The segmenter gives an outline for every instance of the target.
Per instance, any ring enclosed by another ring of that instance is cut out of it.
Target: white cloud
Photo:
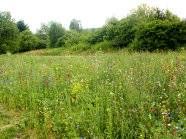
[[[10,11],[14,19],[18,20],[22,19],[29,25],[31,30],[35,32],[36,29],[39,28],[41,23],[47,23],[52,20],[62,23],[65,28],[69,27],[70,22],[73,18],[81,20],[83,28],[100,27],[104,24],[106,19],[109,17],[114,16],[120,19],[128,14],[132,8],[136,8],[140,3],[146,3],[150,6],[156,6],[162,9],[166,9],[167,8],[171,11],[176,14],[181,18],[186,17],[186,10],[185,6],[186,4],[185,0],[179,0],[175,1],[167,0],[0,0],[0,11]]]

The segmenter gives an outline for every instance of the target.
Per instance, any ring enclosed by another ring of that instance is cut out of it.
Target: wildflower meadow
[[[168,52],[167,54],[155,53],[134,53],[130,54],[124,53],[109,54],[97,53],[91,56],[53,56],[15,55],[0,55],[0,102],[4,108],[18,112],[21,116],[17,121],[16,125],[26,138],[30,136],[34,133],[36,138],[41,138],[45,139],[50,138],[62,138],[101,139],[106,138],[111,139],[122,138],[185,138],[185,98],[186,80],[185,71],[186,61],[185,52]],[[15,130],[15,135],[11,137],[16,137],[19,131]],[[0,121],[1,128],[6,124]],[[0,136],[5,132],[0,129]]]

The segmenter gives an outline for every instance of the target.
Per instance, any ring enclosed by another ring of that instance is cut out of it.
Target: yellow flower
[[[106,111],[108,112],[110,109],[107,108]]]
[[[64,110],[64,108],[61,109]]]

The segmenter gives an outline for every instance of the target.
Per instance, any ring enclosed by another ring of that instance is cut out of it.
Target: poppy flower
[[[176,135],[178,133],[174,132],[173,135]]]
[[[41,114],[37,113],[37,117],[38,116]]]
[[[151,109],[151,112],[154,112],[154,109]]]
[[[74,99],[78,98],[76,97],[78,96],[74,96]]]

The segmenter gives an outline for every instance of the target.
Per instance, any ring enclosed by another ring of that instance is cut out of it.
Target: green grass
[[[7,108],[11,108],[16,110],[20,110],[25,114],[21,119],[21,125],[26,129],[33,129],[37,134],[38,138],[92,138],[180,138],[185,138],[185,100],[185,85],[186,81],[185,76],[185,51],[181,52],[169,52],[165,54],[155,53],[110,53],[104,54],[100,52],[91,55],[81,56],[62,56],[58,57],[26,55],[13,55],[9,56],[3,55],[0,56],[1,71],[0,90],[0,102],[4,103]]]
[[[111,42],[106,41],[102,42],[92,45],[85,43],[79,43],[75,45],[67,47],[67,46],[62,47],[58,48],[50,48],[37,50],[25,52],[24,54],[30,55],[29,54],[37,56],[58,56],[71,55],[75,55],[75,56],[80,54],[81,55],[93,55],[99,51],[103,52],[104,53],[120,53],[122,50],[120,48],[114,47],[112,46]],[[123,50],[125,51],[124,48]]]

